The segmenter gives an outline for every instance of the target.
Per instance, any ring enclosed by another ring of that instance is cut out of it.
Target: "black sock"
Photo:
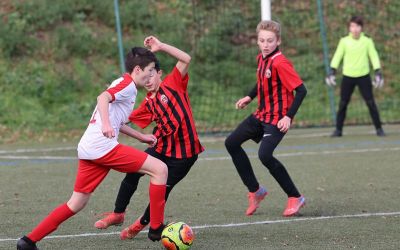
[[[136,190],[138,185],[134,186],[123,180],[121,183],[120,189],[119,190],[118,195],[115,202],[115,207],[114,212],[117,213],[124,213],[126,209],[130,202],[130,200],[133,194]]]
[[[145,212],[142,217],[141,216],[140,223],[143,225],[148,225],[150,222],[150,207],[148,206],[145,211]]]
[[[29,238],[30,237],[24,236],[21,238],[27,243],[32,246],[36,246],[35,242],[34,242]]]

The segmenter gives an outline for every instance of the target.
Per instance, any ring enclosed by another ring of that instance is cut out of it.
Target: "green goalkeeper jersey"
[[[359,39],[354,39],[351,34],[347,36],[340,39],[339,43],[334,55],[330,64],[331,68],[337,69],[342,59],[343,59],[343,75],[350,77],[359,77],[367,75],[370,71],[369,64],[369,58],[374,70],[380,69],[381,66],[378,54],[375,48],[373,40],[361,33]]]

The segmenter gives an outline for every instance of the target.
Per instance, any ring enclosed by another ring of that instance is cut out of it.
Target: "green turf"
[[[357,217],[363,214],[377,213],[400,212],[399,188],[400,173],[399,169],[400,155],[400,125],[385,126],[388,136],[384,138],[375,137],[371,126],[346,128],[344,137],[332,139],[328,137],[330,129],[297,129],[290,132],[275,152],[276,157],[283,162],[300,190],[307,197],[307,205],[297,217],[286,219],[281,216],[286,200],[284,193],[257,159],[258,145],[251,142],[244,145],[249,154],[260,183],[266,186],[270,193],[252,217],[246,217],[244,213],[247,204],[245,188],[241,182],[223,146],[223,138],[202,138],[206,149],[190,173],[171,194],[166,211],[166,221],[183,221],[194,227],[196,238],[192,249],[399,249],[400,242],[400,215],[380,215]],[[67,200],[72,190],[76,169],[76,160],[5,159],[5,156],[76,156],[75,144],[0,145],[0,249],[15,249],[15,239],[28,232],[55,206]],[[124,227],[114,227],[104,231],[94,230],[93,225],[101,212],[112,210],[116,194],[123,175],[112,171],[94,194],[88,205],[83,211],[60,226],[51,236],[74,235],[63,238],[45,239],[37,245],[42,249],[162,249],[160,244],[149,241],[145,234],[139,234],[135,240],[120,242],[118,232]],[[146,206],[148,178],[143,178],[129,208],[124,226],[130,225]],[[72,146],[69,150],[50,152],[14,152],[19,148],[40,149]],[[86,233],[103,233],[114,232],[110,235],[76,236]],[[234,224],[229,227],[218,227],[226,224]],[[234,225],[238,223],[254,223],[245,225]],[[195,227],[209,225],[203,229]],[[350,215],[346,219],[341,215]]]

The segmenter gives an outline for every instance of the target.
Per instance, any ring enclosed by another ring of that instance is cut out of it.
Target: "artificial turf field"
[[[296,184],[308,201],[297,217],[285,218],[281,216],[287,200],[282,190],[257,158],[258,145],[250,141],[243,145],[249,155],[260,183],[268,188],[269,194],[254,215],[250,217],[244,215],[247,204],[246,191],[224,147],[223,137],[202,137],[203,144],[206,148],[188,175],[171,193],[166,209],[166,221],[184,221],[194,229],[196,239],[191,249],[388,249],[400,249],[400,125],[386,125],[387,136],[382,138],[375,136],[372,126],[346,127],[342,138],[328,138],[332,128],[294,129],[289,132],[275,152],[275,156],[284,163]],[[17,239],[28,232],[57,205],[67,200],[72,192],[77,164],[75,147],[77,143],[40,143],[0,145],[0,249],[15,249]],[[153,243],[147,239],[147,234],[141,233],[133,240],[119,241],[119,231],[140,216],[148,202],[148,178],[144,177],[130,204],[124,225],[100,231],[92,227],[102,212],[111,211],[123,174],[112,171],[97,189],[85,209],[61,225],[58,230],[37,244],[40,249],[162,249],[160,243]],[[145,145],[140,145],[125,138],[121,141],[144,149]]]

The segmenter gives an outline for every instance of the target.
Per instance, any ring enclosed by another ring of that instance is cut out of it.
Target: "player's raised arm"
[[[149,48],[153,52],[162,51],[176,58],[178,61],[176,65],[177,68],[180,72],[182,76],[186,75],[188,71],[188,69],[191,59],[190,55],[183,51],[171,45],[164,43],[159,40],[154,36],[148,36],[150,37],[146,37],[144,41],[144,45]]]

